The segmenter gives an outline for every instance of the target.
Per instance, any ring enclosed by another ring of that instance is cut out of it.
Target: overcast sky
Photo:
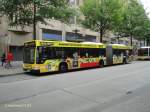
[[[144,6],[144,7],[147,13],[148,11],[150,13],[150,0],[140,0]],[[150,18],[150,14],[149,15]]]

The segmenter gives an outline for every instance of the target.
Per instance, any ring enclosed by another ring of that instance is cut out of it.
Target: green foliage
[[[36,22],[39,21],[44,22],[44,18],[53,18],[53,17],[57,19],[65,22],[69,20],[70,17],[74,14],[74,10],[70,7],[69,8],[68,0],[0,0],[1,5],[0,8],[1,13],[7,16],[10,21],[11,25],[28,25],[33,24],[34,6],[36,7]]]
[[[81,12],[84,14],[85,18],[83,21],[83,25],[96,31],[99,31],[101,35],[101,37],[102,37],[106,30],[112,30],[113,27],[121,22],[123,18],[122,19],[123,7],[122,9],[123,2],[122,0],[118,1],[120,0],[85,0],[84,4],[83,5],[82,7],[81,5]]]
[[[119,34],[123,36],[127,35],[125,36],[130,36],[131,38],[133,37],[141,40],[141,39],[145,38],[145,34],[149,33],[148,32],[148,28],[149,30],[150,26],[148,25],[150,21],[149,20],[149,19],[146,14],[142,4],[136,0],[129,0],[125,1],[125,3],[126,4],[124,8],[125,9],[124,12],[122,23],[115,27],[115,31],[119,33]]]
[[[137,0],[85,0],[84,4],[80,8],[82,13],[84,14],[85,18],[82,23],[85,26],[92,29],[100,32],[101,37],[102,37],[106,30],[110,30],[119,35],[120,36],[128,36],[138,38],[136,39],[148,38],[150,26],[150,20],[147,16],[147,14],[146,14],[142,4]]]

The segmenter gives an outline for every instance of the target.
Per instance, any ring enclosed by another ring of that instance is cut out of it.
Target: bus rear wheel
[[[104,61],[102,59],[99,63],[99,67],[102,67],[100,68],[104,67]]]
[[[126,58],[123,60],[123,64],[127,64],[127,59]]]
[[[63,72],[67,72],[68,68],[67,64],[65,63],[61,63],[59,67],[59,71],[63,73]]]

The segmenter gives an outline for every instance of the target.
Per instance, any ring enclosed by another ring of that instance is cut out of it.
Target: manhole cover
[[[132,94],[132,91],[130,91],[126,92],[127,96],[129,94]]]

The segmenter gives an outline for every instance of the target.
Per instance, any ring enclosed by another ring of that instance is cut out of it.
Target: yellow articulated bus
[[[138,60],[150,60],[150,46],[143,46],[145,47],[140,47],[138,50]]]
[[[82,68],[97,67],[102,67],[106,65],[110,65],[123,63],[127,63],[132,61],[131,54],[132,56],[132,47],[118,44],[106,45],[101,43],[87,42],[82,42],[78,43],[76,42],[56,41],[50,41],[37,40],[28,42],[27,41],[24,45],[23,62],[23,67],[24,71],[26,71],[38,73],[43,73],[57,71],[64,72],[69,70]]]

